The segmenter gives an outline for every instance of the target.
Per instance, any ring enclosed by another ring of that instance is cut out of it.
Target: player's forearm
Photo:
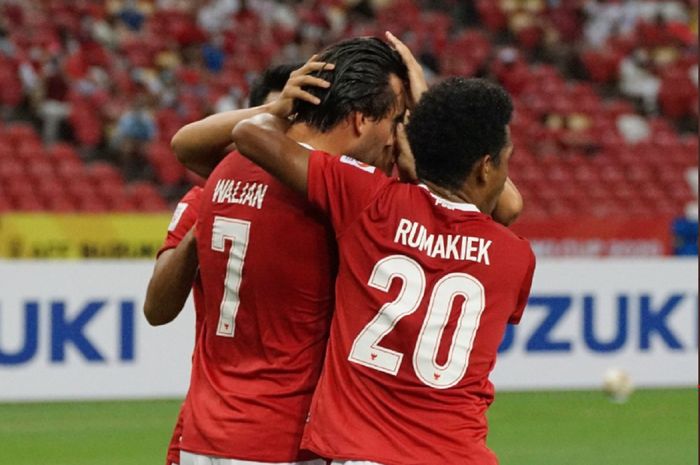
[[[523,208],[523,200],[521,195],[517,188],[511,180],[507,178],[504,188],[492,213],[492,218],[496,221],[506,226],[513,224],[519,216]]]
[[[168,250],[162,253],[156,262],[153,274],[149,283],[144,304],[144,314],[148,322],[154,326],[162,325],[174,320],[181,311],[191,290],[198,266],[195,241],[193,231],[190,231],[176,248]]]
[[[240,153],[267,171],[289,187],[301,193],[306,193],[309,151],[304,148],[285,134],[289,124],[287,120],[268,114],[264,114],[243,121],[236,126],[232,132],[232,138]]]
[[[180,129],[173,137],[171,141],[171,146],[179,161],[189,169],[197,174],[206,178],[227,153],[233,149],[231,137],[231,132],[238,122],[269,110],[269,104],[251,108],[231,111],[215,114],[201,120],[188,124]]]

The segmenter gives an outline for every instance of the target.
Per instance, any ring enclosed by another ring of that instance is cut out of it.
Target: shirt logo
[[[374,173],[376,168],[375,167],[362,162],[346,155],[342,155],[340,158],[340,162],[343,163],[354,166],[366,172],[370,173]]]

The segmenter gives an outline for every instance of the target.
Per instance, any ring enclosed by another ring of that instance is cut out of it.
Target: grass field
[[[490,412],[491,433],[489,443],[499,456],[502,465],[694,465],[698,463],[698,392],[691,389],[673,390],[644,390],[636,392],[626,404],[611,404],[600,392],[566,392],[500,393]],[[180,404],[179,400],[160,401],[0,404],[0,465],[158,465],[164,463],[164,453]]]

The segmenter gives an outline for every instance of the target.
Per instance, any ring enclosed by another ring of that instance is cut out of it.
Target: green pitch
[[[502,465],[692,465],[698,463],[698,398],[695,389],[678,390],[647,390],[636,392],[626,404],[612,404],[599,392],[565,392],[499,393],[489,415],[491,432],[488,443],[499,455]],[[0,404],[0,464],[14,465],[161,465],[179,407],[180,401],[124,401],[117,402],[44,403],[40,404]]]

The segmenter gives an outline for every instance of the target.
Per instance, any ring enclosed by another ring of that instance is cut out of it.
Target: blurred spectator
[[[634,144],[649,139],[651,133],[651,129],[645,118],[636,114],[621,114],[616,121],[616,126],[618,131],[627,143]]]
[[[661,80],[651,70],[651,66],[648,53],[641,49],[636,51],[633,55],[625,58],[621,61],[619,70],[620,80],[620,90],[626,96],[640,100],[645,111],[649,113],[655,112],[657,105],[658,92],[661,85]]]
[[[70,115],[70,105],[67,100],[68,98],[68,86],[65,77],[56,60],[51,60],[43,66],[43,93],[38,113],[42,120],[42,137],[45,144],[52,144],[58,140],[61,123]]]
[[[147,163],[144,155],[146,144],[154,139],[157,133],[155,121],[151,112],[147,106],[145,96],[141,95],[135,102],[130,109],[119,118],[112,140],[112,145],[118,154],[120,162],[125,178],[129,180],[140,179],[146,177],[148,172]]]

